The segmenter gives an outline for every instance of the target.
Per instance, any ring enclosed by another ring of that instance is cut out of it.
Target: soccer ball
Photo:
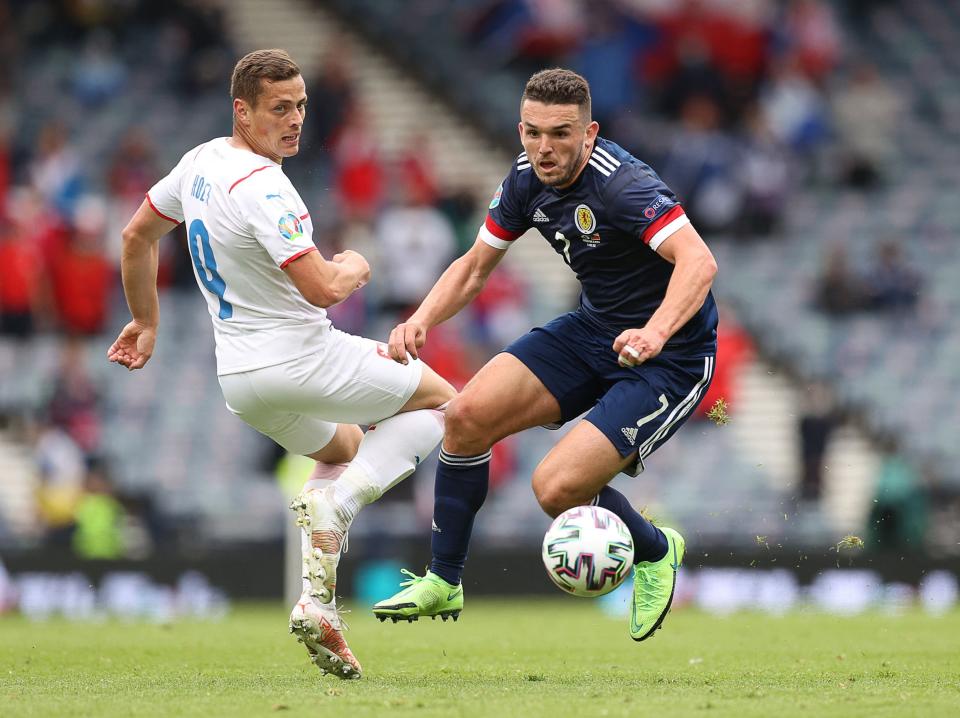
[[[634,547],[631,535],[623,521],[609,510],[594,506],[580,506],[568,510],[556,517],[545,534],[542,547],[542,558],[549,577],[561,590],[579,597],[594,597],[607,594],[621,584],[629,573],[633,563]]]

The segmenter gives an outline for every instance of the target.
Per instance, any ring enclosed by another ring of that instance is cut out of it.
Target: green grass
[[[0,618],[0,716],[309,716],[317,718],[384,716],[494,716],[498,718],[549,716],[716,716],[757,717],[960,716],[960,612],[937,619],[918,613],[895,616],[873,614],[848,619],[801,613],[782,618],[745,614],[719,620],[691,610],[677,610],[654,639],[638,645],[628,639],[626,621],[607,619],[591,602],[562,598],[552,601],[502,602],[472,600],[459,623],[380,624],[365,612],[354,613],[348,640],[367,671],[363,680],[348,682],[320,677],[286,629],[286,612],[282,606],[244,606],[220,623],[179,622],[169,626],[108,622],[103,624],[31,623],[16,617]]]

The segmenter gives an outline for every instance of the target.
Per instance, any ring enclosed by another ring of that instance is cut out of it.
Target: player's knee
[[[582,497],[566,483],[543,472],[539,469],[534,472],[532,484],[534,493],[541,507],[549,516],[554,517],[568,509],[583,503]]]
[[[347,463],[353,460],[357,453],[363,436],[362,430],[356,425],[340,424],[333,438],[323,449],[308,456],[318,461],[329,464],[338,464]]]
[[[461,394],[452,399],[445,412],[445,423],[444,446],[445,450],[454,454],[465,455],[486,451],[491,445],[489,434],[483,423],[481,408],[466,395]]]

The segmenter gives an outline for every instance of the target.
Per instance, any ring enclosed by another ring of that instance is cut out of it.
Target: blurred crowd
[[[0,0],[0,51],[17,67],[27,57],[49,70],[62,106],[78,110],[74,116],[38,111],[34,117],[18,95],[31,79],[24,70],[0,78],[0,241],[0,348],[13,353],[13,365],[23,371],[35,339],[55,337],[59,357],[36,406],[0,405],[0,424],[31,446],[38,480],[37,515],[47,541],[89,558],[115,558],[142,554],[169,532],[147,494],[131,494],[112,478],[108,444],[101,430],[107,405],[101,373],[90,369],[91,356],[100,356],[124,318],[119,272],[121,230],[148,190],[189,147],[179,135],[157,136],[134,120],[111,144],[110,156],[89,157],[83,141],[96,131],[97,112],[120,108],[138,85],[138,70],[146,70],[166,95],[214,93],[226,111],[197,142],[230,132],[226,83],[235,56],[216,3],[174,2],[161,8],[150,2],[24,3]],[[424,137],[412,137],[407,150],[386,158],[371,132],[342,58],[326,57],[316,77],[307,77],[311,111],[305,125],[300,155],[284,166],[313,212],[316,242],[327,257],[347,247],[361,252],[372,262],[374,281],[362,292],[330,310],[334,323],[345,331],[385,337],[388,325],[418,304],[444,267],[474,241],[483,205],[467,191],[440,186],[423,151]],[[462,320],[434,330],[423,358],[455,384],[461,387],[494,350],[527,329],[529,298],[522,282],[507,269],[498,273]],[[161,243],[158,283],[161,291],[197,291],[182,226]],[[123,37],[148,24],[156,25],[162,51],[131,58]],[[508,443],[498,451],[497,464],[507,476],[513,463]]]
[[[466,38],[488,63],[528,74],[547,65],[572,66],[591,82],[594,115],[604,132],[650,163],[681,198],[701,230],[729,232],[735,239],[768,235],[777,228],[793,189],[811,176],[862,188],[872,188],[886,180],[891,150],[891,134],[903,109],[899,98],[867,59],[848,55],[836,4],[820,0],[743,0],[617,0],[590,4],[579,0],[478,0],[461,5],[460,23]],[[866,10],[853,2],[842,5],[853,15]]]
[[[107,559],[142,556],[164,532],[147,495],[119,491],[112,477],[102,430],[104,402],[103,390],[88,365],[88,353],[116,328],[111,324],[119,296],[120,229],[157,176],[160,166],[155,141],[131,121],[131,129],[108,138],[110,153],[93,155],[81,140],[98,135],[98,122],[123,99],[130,99],[147,72],[168,92],[204,92],[220,86],[233,61],[217,6],[177,1],[163,4],[98,0],[84,3],[0,0],[0,53],[7,71],[0,75],[0,344],[25,382],[35,338],[54,338],[55,368],[44,380],[39,400],[29,405],[0,402],[0,425],[31,448],[36,474],[36,522],[49,544],[86,558]],[[171,285],[177,251],[164,247],[160,284]]]
[[[0,56],[13,71],[0,75],[0,341],[15,349],[39,336],[60,336],[61,359],[40,407],[0,406],[0,423],[19,428],[34,452],[39,479],[38,512],[50,540],[85,556],[109,558],[142,554],[167,531],[147,496],[125,494],[113,481],[101,431],[105,393],[86,363],[91,345],[105,349],[124,316],[119,280],[120,230],[150,187],[187,148],[175,120],[167,137],[145,132],[135,116],[111,141],[109,154],[91,156],[87,140],[103,113],[147,86],[162,111],[185,117],[172,98],[216,96],[225,111],[195,143],[230,131],[226,81],[236,55],[216,2],[0,0]],[[775,236],[794,189],[812,179],[868,191],[888,181],[891,134],[904,107],[872,64],[848,58],[836,8],[829,1],[635,0],[475,0],[456,6],[464,41],[498,69],[526,74],[549,65],[570,65],[589,78],[601,131],[653,165],[679,196],[702,233],[725,233],[735,240]],[[485,203],[466,190],[440,184],[424,150],[429,136],[411,136],[404,150],[385,157],[356,96],[348,60],[333,53],[308,80],[309,108],[300,157],[284,165],[312,212],[316,242],[326,257],[348,247],[368,256],[375,282],[329,312],[335,324],[346,331],[379,337],[421,300],[443,268],[474,241]],[[433,331],[423,359],[458,387],[463,385],[492,353],[529,328],[530,290],[522,278],[501,267],[465,315]],[[814,302],[825,312],[910,310],[922,282],[889,242],[878,249],[878,264],[867,282],[846,269],[840,248],[827,257]],[[749,335],[733,322],[723,324],[718,373],[702,411],[719,398],[736,399],[735,372],[754,352]],[[181,227],[161,244],[160,291],[194,288],[193,270]],[[821,460],[830,427],[807,424],[812,467]],[[498,446],[493,476],[509,476],[514,462],[511,442]],[[45,112],[27,91],[56,95],[58,112]],[[813,468],[801,488],[809,499],[819,495]]]

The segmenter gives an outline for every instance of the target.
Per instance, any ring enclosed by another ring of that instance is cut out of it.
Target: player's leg
[[[542,460],[533,473],[532,484],[535,496],[546,513],[553,517],[572,507],[589,504],[597,505],[612,511],[624,521],[632,534],[636,561],[661,559],[667,551],[667,541],[661,532],[634,509],[624,495],[607,485],[612,478],[636,463],[636,451],[624,457],[603,432],[587,419],[577,424]]]
[[[475,516],[486,498],[489,479],[489,465],[493,443],[528,428],[560,420],[561,410],[558,402],[533,371],[514,355],[505,352],[496,356],[482,368],[448,407],[445,432],[436,475],[431,547],[432,551],[431,572],[451,585],[459,585]]]
[[[266,403],[254,387],[253,372],[221,376],[220,381],[229,410],[254,428],[275,441],[290,452],[309,456],[318,462],[303,489],[315,490],[330,486],[356,454],[362,433],[357,425],[331,423],[279,409]],[[301,546],[303,562],[303,593],[290,614],[290,631],[305,645],[312,660],[323,673],[331,673],[341,678],[359,678],[362,668],[342,637],[342,624],[334,601],[322,605],[312,599],[313,583],[323,579],[318,553],[314,552],[310,534],[299,520],[301,527]]]
[[[439,442],[443,429],[442,407],[456,394],[453,387],[420,361],[404,365],[393,362],[375,341],[340,333],[336,346],[329,349],[324,359],[325,373],[336,372],[340,382],[330,387],[320,409],[371,425],[361,441],[355,456],[331,487],[322,492],[306,492],[296,499],[297,508],[310,527],[312,545],[323,570],[311,573],[324,578],[313,582],[314,596],[322,602],[330,601],[335,593],[337,567],[349,528],[362,507],[379,499],[382,494],[408,476]]]
[[[321,585],[325,577],[321,553],[313,545],[312,534],[304,524],[302,513],[298,512],[298,522],[301,532],[301,549],[303,560],[302,594],[291,612],[289,624],[290,630],[305,647],[312,661],[324,675],[328,673],[344,679],[361,678],[362,669],[343,636],[343,625],[334,596],[327,604],[315,600],[313,585]],[[364,433],[354,424],[340,424],[328,444],[318,451],[308,454],[317,462],[301,493],[312,492],[319,494],[332,485],[344,471],[357,452]],[[296,501],[292,508],[297,509]]]
[[[448,408],[446,429],[436,478],[431,573],[450,585],[459,585],[475,515],[484,501],[487,490],[490,449],[496,441],[534,426],[553,424],[571,419],[593,405],[602,392],[603,384],[597,381],[592,359],[583,349],[590,330],[575,313],[568,313],[522,336],[480,370]]]
[[[535,331],[525,336],[482,368],[448,407],[445,432],[436,478],[431,547],[432,557],[430,570],[422,577],[406,572],[410,578],[399,593],[374,605],[374,613],[382,620],[415,620],[421,616],[457,617],[464,603],[460,581],[475,516],[484,502],[488,487],[490,451],[496,441],[530,427],[551,423],[580,412],[579,407],[563,409],[557,395],[568,397],[577,394],[570,388],[580,384],[580,373],[573,369],[565,371],[558,359],[562,352],[559,341],[545,331]],[[560,390],[558,378],[551,373],[551,367],[566,376],[567,392]]]
[[[425,364],[417,361],[419,374],[416,389],[398,410],[370,427],[359,443],[356,454],[333,487],[333,495],[347,521],[352,521],[362,506],[376,500],[386,491],[414,472],[417,465],[435,448],[443,434],[444,424],[444,408],[456,394],[453,387]],[[391,362],[390,372],[403,373],[409,367]],[[371,412],[383,411],[382,407],[373,406]]]
[[[582,422],[569,433],[544,459],[533,474],[534,493],[547,513],[554,516],[571,507],[588,503],[606,508],[619,516],[630,530],[635,546],[634,598],[630,626],[631,637],[639,641],[650,637],[661,624],[672,602],[677,570],[683,558],[685,546],[682,536],[671,528],[658,529],[640,515],[623,495],[607,484],[620,470],[636,475],[643,466],[642,461],[660,445],[671,437],[690,415],[709,386],[713,365],[712,357],[690,359],[652,360],[641,367],[626,370],[626,378],[614,384]]]

